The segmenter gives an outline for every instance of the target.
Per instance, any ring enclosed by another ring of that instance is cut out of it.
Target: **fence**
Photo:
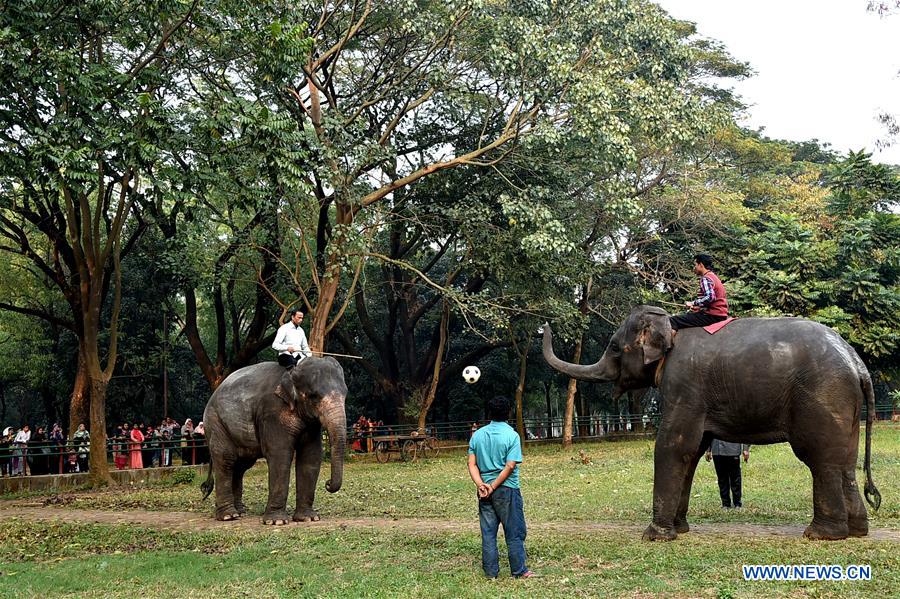
[[[69,443],[63,445],[47,443],[43,444],[30,444],[26,447],[0,445],[0,476],[39,474],[62,474],[88,471],[87,446]],[[209,463],[208,447],[204,436],[195,436],[168,440],[148,439],[137,448],[128,440],[114,438],[107,441],[107,461],[117,469],[128,469],[134,451],[140,453],[143,468]],[[610,439],[651,434],[655,431],[659,420],[659,414],[597,414],[573,418],[573,437],[577,440]],[[348,428],[349,449],[365,452],[373,452],[371,440],[375,437],[387,435],[409,435],[418,429],[415,424],[399,425],[382,425],[352,426]],[[564,417],[530,418],[524,420],[526,443],[560,439],[563,433]],[[438,439],[445,446],[454,447],[453,441],[466,442],[474,430],[472,421],[427,423],[425,433]],[[878,410],[877,418],[887,420],[897,416],[891,405],[887,410]],[[515,420],[509,423],[515,427]]]
[[[573,418],[573,437],[580,440],[609,438],[633,435],[644,435],[655,430],[659,416],[646,414],[626,415],[598,414]],[[372,425],[360,427],[356,425],[350,427],[349,435],[351,450],[358,440],[357,450],[372,452],[369,441],[377,436],[391,435],[408,436],[418,429],[417,425]],[[558,439],[562,437],[564,425],[564,417],[530,418],[524,420],[526,443]],[[427,423],[424,433],[445,442],[460,441],[467,441],[474,429],[472,421]],[[486,422],[475,423],[476,427],[486,424]],[[511,420],[509,425],[516,426],[515,420]]]
[[[88,457],[89,445],[70,443],[63,444],[51,443],[30,444],[23,446],[13,444],[7,447],[0,447],[0,476],[60,474],[68,474],[88,471]],[[141,454],[141,468],[163,467],[209,463],[208,447],[204,436],[196,436],[173,439],[152,439],[141,444],[116,438],[107,440],[107,462],[116,469],[129,469],[132,457],[136,453]]]

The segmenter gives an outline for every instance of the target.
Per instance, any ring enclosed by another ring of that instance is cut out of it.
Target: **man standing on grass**
[[[485,574],[490,578],[497,578],[499,571],[499,557],[497,545],[498,526],[502,523],[508,549],[511,573],[514,578],[528,578],[535,575],[526,567],[526,553],[524,543],[527,534],[522,498],[519,486],[518,464],[522,462],[521,444],[518,434],[507,422],[511,403],[507,397],[497,396],[489,401],[487,409],[491,422],[474,432],[470,440],[468,452],[468,470],[477,490],[482,541],[482,563]]]

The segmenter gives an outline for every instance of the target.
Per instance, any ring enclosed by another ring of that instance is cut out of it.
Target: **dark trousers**
[[[720,495],[723,507],[741,507],[741,496],[742,492],[741,485],[741,475],[740,456],[722,456],[714,455],[713,460],[717,476]],[[728,495],[730,490],[731,496]]]
[[[293,356],[289,353],[284,353],[278,355],[278,364],[286,368],[291,368],[296,365],[298,360]]]
[[[527,572],[525,542],[527,531],[524,515],[523,502],[520,490],[500,485],[488,498],[479,500],[479,514],[482,537],[482,564],[485,575],[490,578],[496,578],[499,573],[499,553],[497,545],[497,535],[500,525],[502,524],[508,551],[508,558],[512,576],[518,577]]]
[[[712,315],[702,312],[690,312],[670,317],[670,322],[673,329],[681,329],[693,327],[700,327],[707,326],[726,319],[727,316]]]

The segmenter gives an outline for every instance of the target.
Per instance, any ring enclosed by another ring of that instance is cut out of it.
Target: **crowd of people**
[[[68,438],[59,424],[55,422],[48,432],[46,426],[37,426],[33,431],[28,424],[20,428],[6,427],[0,436],[0,476],[20,476],[87,472],[89,468],[90,434],[85,425],[81,423]],[[179,458],[181,464],[201,464],[210,461],[203,422],[199,422],[195,428],[190,417],[180,426],[173,418],[165,418],[158,427],[145,426],[143,422],[130,426],[127,422],[118,427],[107,437],[108,450],[117,469],[135,469],[166,466],[172,466],[174,458]]]
[[[200,421],[195,428],[192,419],[187,418],[181,426],[173,418],[165,418],[158,426],[146,425],[142,422],[132,425],[124,423],[116,428],[110,439],[114,465],[118,469],[136,469],[167,466],[172,466],[174,458],[179,456],[183,465],[207,463],[209,459],[208,449],[205,439],[204,423]]]

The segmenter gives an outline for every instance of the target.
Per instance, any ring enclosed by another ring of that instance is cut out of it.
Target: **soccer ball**
[[[462,375],[465,381],[470,384],[476,383],[479,380],[481,373],[479,368],[475,366],[468,366],[464,368]]]

